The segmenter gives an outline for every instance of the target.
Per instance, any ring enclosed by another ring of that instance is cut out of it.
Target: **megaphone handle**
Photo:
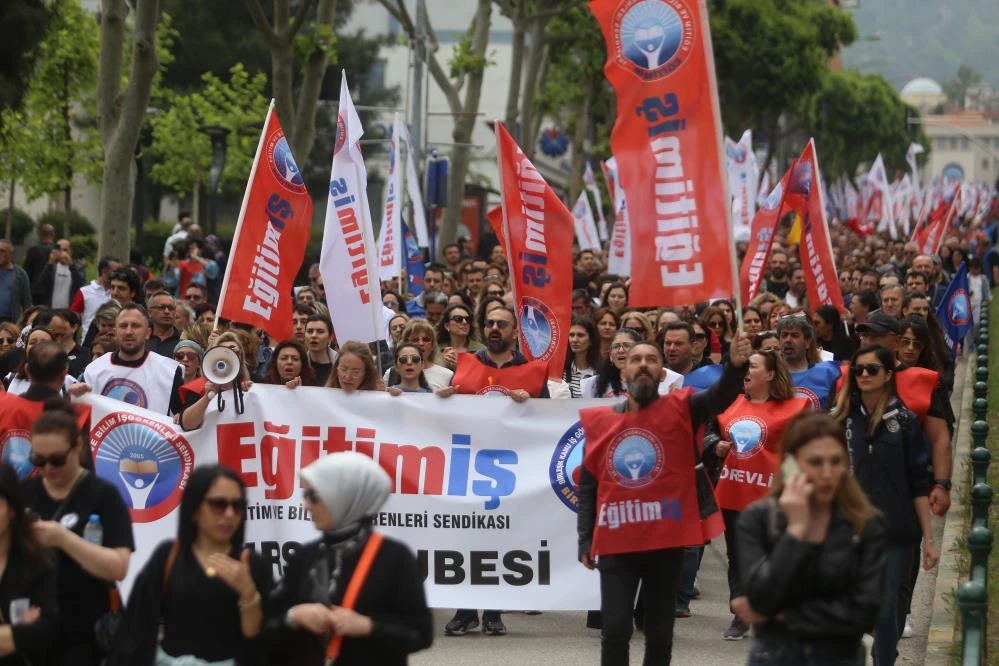
[[[234,398],[236,413],[241,415],[244,411],[244,407],[243,394],[239,380],[233,382]]]
[[[217,403],[218,407],[218,411],[220,412],[224,411],[225,403],[222,390],[218,394],[218,401]]]

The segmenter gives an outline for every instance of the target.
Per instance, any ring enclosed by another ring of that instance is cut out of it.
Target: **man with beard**
[[[823,361],[816,363],[812,361],[812,347],[814,343],[814,330],[807,312],[782,317],[777,323],[777,331],[781,354],[788,367],[796,396],[808,398],[813,409],[822,410],[835,394],[835,385],[840,375],[840,366],[833,361]]]
[[[505,305],[489,311],[484,322],[486,348],[474,354],[466,353],[459,354],[456,369],[451,381],[458,393],[496,396],[508,395],[516,402],[521,403],[531,397],[549,398],[547,383],[548,363],[541,361],[530,361],[516,348],[517,332],[517,320],[513,310]],[[474,609],[458,609],[453,618],[445,625],[445,633],[449,636],[463,635],[479,626],[478,612]],[[485,610],[482,617],[483,631],[490,635],[503,635],[507,632],[499,610]]]
[[[640,583],[644,591],[645,664],[670,664],[674,618],[673,604],[682,569],[685,547],[703,545],[706,536],[700,520],[712,507],[699,507],[695,467],[700,454],[694,434],[711,415],[722,412],[740,395],[751,346],[747,336],[736,334],[721,379],[710,388],[697,394],[685,389],[660,397],[657,388],[663,376],[664,356],[654,342],[640,342],[630,349],[624,371],[628,387],[629,399],[613,408],[599,407],[582,410],[580,414],[585,433],[584,463],[580,475],[577,523],[580,562],[589,569],[599,569],[602,618],[601,665],[627,664],[634,598]]]
[[[795,266],[791,272],[788,290],[784,298],[785,302],[793,309],[801,307],[802,308],[808,309],[807,298],[807,288],[805,278],[805,270],[800,266]]]
[[[100,357],[89,364],[83,374],[83,380],[94,392],[163,414],[178,414],[181,405],[178,390],[183,383],[183,367],[172,359],[147,350],[146,345],[152,330],[151,320],[143,307],[132,303],[122,306],[115,323],[115,337],[119,347],[118,351]]]
[[[782,249],[776,248],[771,251],[769,262],[769,274],[764,282],[764,290],[777,296],[778,298],[783,299],[787,293],[790,287],[788,279],[788,256]]]

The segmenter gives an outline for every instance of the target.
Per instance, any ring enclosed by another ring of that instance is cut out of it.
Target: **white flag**
[[[873,220],[878,220],[877,230],[881,232],[888,231],[893,241],[899,237],[893,214],[893,201],[882,157],[879,152],[867,176],[867,185],[871,188],[871,192],[864,221]]]
[[[766,200],[769,192],[771,191],[770,182],[770,176],[768,171],[763,171],[762,180],[759,185],[756,200],[756,204],[758,208],[761,207]]]
[[[602,197],[589,161],[586,161],[584,169],[583,178],[585,189],[589,190],[593,195],[597,210],[598,230],[600,242],[608,240],[608,231],[607,224],[602,207]]]
[[[613,190],[615,194],[614,208],[615,212],[615,220],[609,246],[607,264],[609,273],[621,276],[631,276],[631,243],[624,189],[619,180],[619,175],[616,158],[612,157],[605,162],[605,172],[609,182],[614,184]]]
[[[596,225],[586,190],[583,190],[572,209],[574,221],[575,234],[580,250],[595,250],[601,248]]]
[[[420,183],[415,166],[413,144],[406,124],[401,124],[407,147],[406,181],[407,189],[413,212],[413,223],[418,246],[424,248],[429,247],[429,235]]]
[[[378,240],[378,263],[380,280],[387,281],[400,276],[402,265],[401,200],[400,202],[401,187],[400,148],[402,124],[397,113],[394,120],[389,146],[389,170],[386,186],[386,191]]]
[[[326,299],[338,341],[354,340],[367,343],[383,338],[383,321],[380,285],[375,260],[375,245],[366,190],[367,177],[359,142],[364,132],[350,96],[344,71],[342,76],[337,124],[338,128],[333,154],[328,201],[319,270],[326,284]]]
[[[893,214],[896,225],[900,226],[903,234],[908,237],[910,233],[911,203],[911,199],[913,194],[911,175],[905,174],[901,180],[893,185]]]
[[[755,204],[757,196],[758,169],[755,156],[752,150],[752,137],[751,130],[746,130],[738,143],[725,136],[725,146],[727,173],[729,185],[729,191],[732,198],[731,204],[733,233],[735,241],[747,241],[750,236],[750,228],[755,212]]]

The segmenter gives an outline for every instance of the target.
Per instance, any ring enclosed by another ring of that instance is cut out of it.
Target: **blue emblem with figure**
[[[120,413],[111,414],[92,430],[99,435],[93,439],[94,464],[96,473],[116,487],[131,510],[133,522],[141,523],[155,521],[169,514],[178,506],[183,489],[193,468],[194,458],[190,445],[167,425],[142,416]]]
[[[795,194],[808,195],[812,186],[812,173],[811,162],[807,161],[799,161],[795,166],[793,171],[789,188],[790,192]]]
[[[971,310],[969,298],[967,292],[963,289],[957,289],[951,296],[948,303],[947,312],[950,324],[954,326],[963,326],[969,323]]]
[[[303,177],[292,154],[286,138],[281,131],[269,138],[266,153],[270,168],[277,181],[290,191],[294,193],[305,193],[305,186]]]
[[[142,387],[135,382],[124,378],[114,378],[107,382],[102,391],[102,395],[136,406],[146,408],[148,405],[147,397]]]
[[[661,78],[671,73],[684,62],[692,47],[693,35],[692,15],[684,3],[679,0],[638,0],[618,13],[615,22],[617,60],[623,65],[628,66],[645,80]]]
[[[563,504],[573,511],[577,511],[580,476],[582,469],[585,437],[584,430],[580,421],[576,421],[562,436],[556,444],[549,467],[550,482],[553,490]]]
[[[30,461],[31,446],[30,435],[27,431],[20,429],[10,429],[4,434],[0,444],[2,451],[0,455],[0,460],[14,469],[19,479],[27,478],[34,471],[34,466]]]
[[[643,487],[657,479],[663,467],[664,459],[662,446],[657,438],[647,430],[632,428],[624,431],[618,435],[608,449],[607,456],[608,469],[612,478],[620,485],[631,488]]]
[[[735,420],[729,425],[727,432],[732,445],[732,451],[737,457],[744,458],[752,457],[761,449],[766,437],[766,424],[758,419],[750,417],[744,417]]]
[[[560,331],[558,322],[550,308],[538,299],[526,296],[522,301],[522,305],[520,313],[520,334],[530,353],[530,358],[538,360],[546,360],[552,356],[560,343]]]
[[[762,208],[771,211],[777,210],[781,202],[783,195],[783,184],[779,181],[776,186],[771,191],[762,204]]]

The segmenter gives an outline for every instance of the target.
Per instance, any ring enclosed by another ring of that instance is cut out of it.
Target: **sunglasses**
[[[225,513],[227,509],[232,509],[234,514],[241,515],[245,512],[247,505],[246,500],[241,498],[233,500],[218,497],[206,498],[204,501],[211,511],[216,514],[221,515]]]
[[[399,303],[392,301],[383,301],[383,306],[393,310],[398,310],[399,308]]]
[[[855,364],[851,366],[851,371],[858,376],[876,376],[883,370],[884,366],[876,363],[870,364]]]
[[[469,316],[461,315],[452,315],[449,321],[461,324],[468,324],[471,322],[471,318]]]
[[[403,365],[410,364],[417,364],[417,365],[422,363],[422,358],[417,355],[400,355],[398,358],[398,362]]]
[[[62,467],[67,462],[68,458],[72,451],[72,448],[65,452],[53,454],[45,455],[32,452],[29,456],[29,462],[36,467],[41,469],[48,465],[55,467]]]
[[[195,360],[198,358],[197,354],[192,352],[193,353],[177,353],[173,355],[174,360],[180,361]]]
[[[484,323],[486,329],[493,328],[499,328],[500,330],[504,330],[510,326],[512,323],[506,320],[502,320],[486,319]]]
[[[12,338],[0,337],[0,344],[13,344],[16,342],[16,338]]]
[[[302,490],[302,495],[304,500],[314,504],[320,502],[320,498],[316,490],[311,488]]]
[[[916,339],[905,337],[901,337],[898,342],[904,347],[908,347],[912,348],[916,350],[920,350],[924,347],[923,343]]]

